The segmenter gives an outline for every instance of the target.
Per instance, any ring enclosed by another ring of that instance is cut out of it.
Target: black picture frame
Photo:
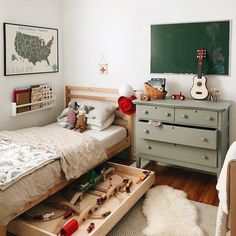
[[[52,73],[59,72],[59,52],[58,33],[58,29],[45,27],[36,26],[20,24],[8,23],[3,23],[4,47],[4,76],[24,75],[31,74]]]

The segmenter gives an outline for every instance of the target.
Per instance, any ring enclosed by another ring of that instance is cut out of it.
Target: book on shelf
[[[13,95],[13,100],[16,104],[17,105],[22,105],[30,103],[30,88],[18,88],[14,90]],[[17,108],[16,112],[19,113],[25,112],[30,110],[31,108],[30,106],[27,106],[23,107]]]
[[[31,103],[39,102],[43,100],[43,91],[41,87],[39,86],[41,85],[34,85],[32,86],[31,87]],[[39,109],[41,108],[41,104],[34,104],[36,105],[31,105],[31,109],[34,110]]]

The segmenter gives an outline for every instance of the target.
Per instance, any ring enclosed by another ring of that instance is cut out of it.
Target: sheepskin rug
[[[194,205],[187,198],[187,194],[181,190],[177,190],[173,188],[168,186],[163,185],[152,188],[148,191],[145,198],[143,206],[143,212],[147,219],[148,226],[143,230],[143,234],[147,236],[202,236],[204,235],[202,231],[197,224],[197,211]]]

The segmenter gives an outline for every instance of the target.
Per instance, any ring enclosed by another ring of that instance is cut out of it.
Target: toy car
[[[180,92],[181,93],[176,94],[178,93],[172,95],[171,97],[174,101],[175,99],[184,100],[185,98],[185,96]]]
[[[87,232],[90,233],[94,230],[95,226],[95,224],[94,223],[90,223],[89,227],[87,228]]]

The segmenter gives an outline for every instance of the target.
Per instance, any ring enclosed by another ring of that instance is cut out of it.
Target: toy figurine
[[[211,88],[209,91],[208,100],[212,101],[213,102],[218,102],[220,99],[220,93],[219,89],[215,88]]]

